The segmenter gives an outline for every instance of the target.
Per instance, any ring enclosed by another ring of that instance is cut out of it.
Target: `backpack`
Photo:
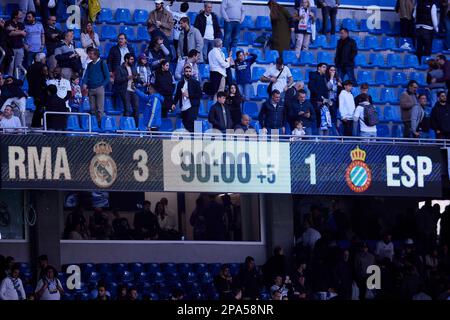
[[[371,104],[367,105],[365,105],[363,106],[364,110],[364,116],[363,120],[366,125],[370,127],[375,125],[378,124],[379,120],[378,118],[378,114],[375,107]]]

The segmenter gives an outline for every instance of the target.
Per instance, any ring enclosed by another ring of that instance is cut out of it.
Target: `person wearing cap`
[[[164,1],[162,0],[155,0],[155,10],[151,11],[149,15],[149,18],[147,22],[149,32],[152,38],[157,35],[161,33],[167,38],[170,38],[172,34],[172,30],[174,25],[173,17],[171,13],[163,7]]]
[[[180,26],[182,30],[180,34],[178,44],[177,53],[179,57],[186,57],[190,50],[194,49],[200,52],[203,52],[203,38],[201,35],[200,31],[196,28],[190,25],[189,17],[183,17],[180,21]],[[199,63],[203,63],[203,57],[201,54]]]

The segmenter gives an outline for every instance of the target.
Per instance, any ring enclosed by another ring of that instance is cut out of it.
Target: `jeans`
[[[336,23],[336,19],[338,7],[331,7],[327,6],[322,8],[322,13],[323,23],[322,34],[326,34],[328,21],[328,17],[330,18],[331,24],[331,35],[335,35]]]
[[[22,48],[18,49],[13,49],[14,55],[12,58],[12,61],[10,65],[8,70],[8,74],[14,76],[15,78],[15,70],[21,66],[22,66],[24,57],[24,49]]]
[[[208,54],[214,47],[214,40],[210,40],[204,39],[203,54],[203,59],[204,63],[208,63]]]
[[[88,93],[90,106],[91,108],[91,113],[93,113],[97,118],[99,124],[104,113],[104,104],[105,90],[103,86],[93,89],[89,89]]]
[[[119,93],[119,96],[122,101],[124,108],[124,116],[130,116],[130,106],[131,104],[133,117],[135,120],[136,126],[138,126],[139,122],[139,103],[138,98],[135,92],[127,91],[125,92]]]
[[[240,92],[242,97],[247,101],[251,99],[251,97],[249,93],[252,89],[253,91],[253,86],[250,82],[249,84],[240,84],[239,83],[238,88]]]
[[[354,67],[351,67],[347,66],[345,67],[338,67],[338,74],[341,80],[344,81],[345,76],[348,76],[348,78],[353,84],[353,86],[357,86],[357,84],[354,71]]]
[[[196,107],[192,106],[192,107],[186,110],[181,112],[181,116],[183,125],[186,130],[190,132],[194,132],[194,123],[197,118],[198,112],[198,107]]]
[[[416,32],[416,46],[417,50],[416,54],[420,63],[423,56],[429,56],[431,55],[433,39],[434,30],[428,30],[423,28],[419,28],[415,30]]]
[[[223,46],[229,51],[233,48],[237,46],[238,38],[240,33],[241,23],[237,21],[232,21],[228,22],[224,22],[224,41]]]

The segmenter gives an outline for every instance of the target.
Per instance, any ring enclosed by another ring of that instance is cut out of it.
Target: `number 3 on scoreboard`
[[[305,164],[309,165],[310,169],[310,184],[312,185],[316,185],[316,155],[314,154],[310,154],[310,156],[304,160]]]

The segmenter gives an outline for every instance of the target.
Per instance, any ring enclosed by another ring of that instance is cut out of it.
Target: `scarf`
[[[19,278],[15,278],[11,277],[10,278],[13,284],[13,286],[16,291],[18,296],[18,300],[22,300],[25,298],[22,295],[22,291],[20,289],[20,285]]]

